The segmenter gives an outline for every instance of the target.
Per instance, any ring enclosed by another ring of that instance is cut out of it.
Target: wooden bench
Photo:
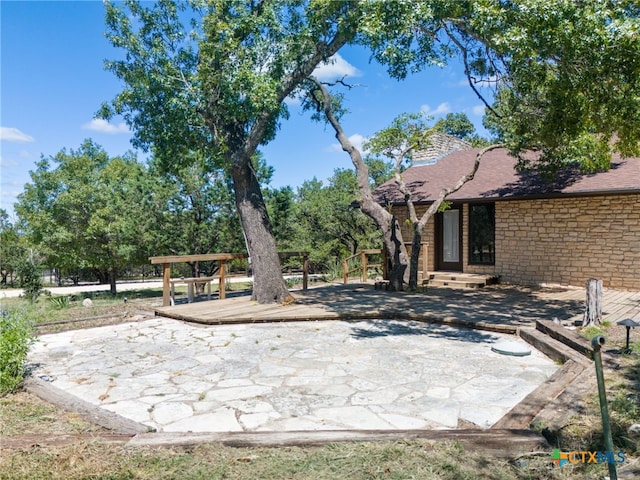
[[[187,295],[188,303],[192,303],[195,298],[196,288],[196,284],[206,284],[207,290],[207,299],[211,299],[211,283],[218,278],[213,276],[206,277],[175,278],[169,280],[170,286],[170,299],[171,305],[175,305],[175,284],[187,284]]]

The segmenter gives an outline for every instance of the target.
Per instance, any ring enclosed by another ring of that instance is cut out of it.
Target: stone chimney
[[[427,165],[431,165],[455,151],[460,150],[468,150],[473,148],[471,144],[457,137],[441,132],[434,132],[428,139],[429,142],[423,150],[413,152],[413,166]]]

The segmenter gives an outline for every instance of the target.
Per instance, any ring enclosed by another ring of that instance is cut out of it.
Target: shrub
[[[54,309],[61,310],[69,307],[70,305],[71,300],[69,296],[51,296],[53,297],[49,297],[49,302]]]
[[[0,316],[0,397],[16,391],[23,381],[24,373],[24,364],[30,347],[35,339],[32,327],[28,321],[24,312],[15,311],[3,312]]]
[[[21,286],[24,290],[24,295],[31,303],[36,302],[38,298],[43,292],[43,286],[40,266],[32,259],[23,259],[18,266],[17,272],[20,278],[20,282]]]

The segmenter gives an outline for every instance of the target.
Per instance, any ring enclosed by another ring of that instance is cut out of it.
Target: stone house
[[[576,168],[562,171],[551,184],[535,174],[516,172],[514,159],[504,148],[485,154],[474,179],[448,198],[452,206],[427,224],[422,241],[427,243],[426,263],[429,273],[436,271],[460,272],[498,276],[502,282],[529,285],[553,284],[583,286],[589,278],[601,278],[605,287],[640,290],[640,158],[613,158],[610,171],[582,175]],[[406,183],[412,191],[418,214],[422,215],[442,188],[453,184],[471,169],[478,150],[457,145],[455,149],[417,162],[403,173]],[[392,179],[375,190],[380,202],[390,206],[403,226],[404,240],[410,242],[412,235],[405,203]]]

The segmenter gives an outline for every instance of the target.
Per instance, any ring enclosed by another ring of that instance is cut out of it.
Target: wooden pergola
[[[171,271],[171,265],[175,263],[187,263],[203,261],[215,261],[219,262],[218,276],[206,277],[201,277],[181,278],[172,281],[176,283],[186,283],[188,286],[188,295],[190,302],[193,298],[193,291],[195,283],[209,283],[214,280],[218,279],[219,291],[219,299],[225,299],[225,289],[224,287],[227,276],[226,267],[226,262],[231,260],[248,258],[247,253],[213,253],[209,254],[157,256],[148,258],[152,264],[161,264],[163,268],[163,306],[169,306],[171,303],[171,290],[172,286]],[[305,291],[308,287],[308,252],[303,252],[279,252],[280,258],[301,257],[302,261],[303,288]]]

